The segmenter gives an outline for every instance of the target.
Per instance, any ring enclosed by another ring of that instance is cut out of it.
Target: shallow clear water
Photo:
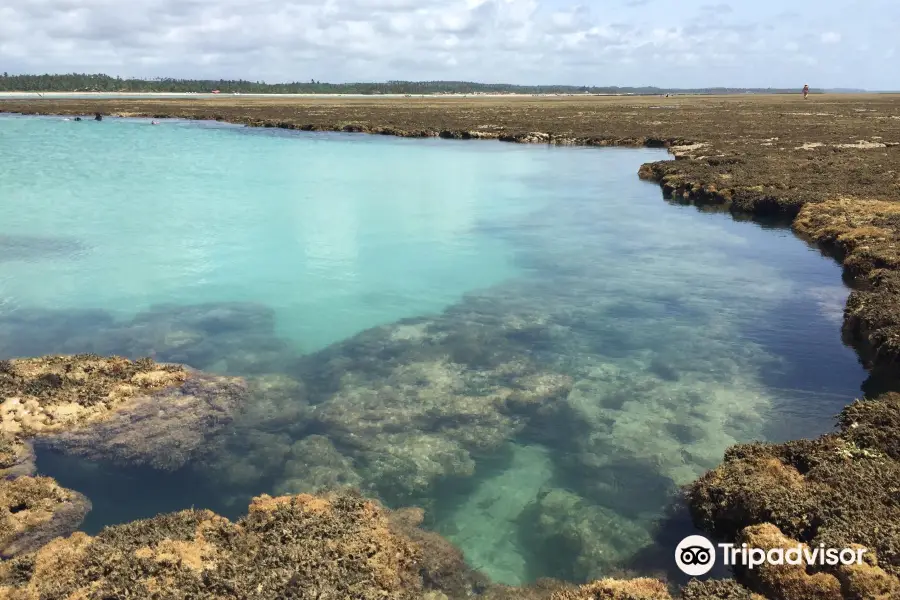
[[[205,123],[108,119],[100,123],[0,116],[0,357],[87,351],[143,356],[249,377],[257,390],[225,434],[212,441],[208,452],[174,474],[39,452],[39,469],[93,498],[85,530],[195,504],[237,516],[254,494],[311,491],[334,485],[354,485],[392,505],[424,505],[429,525],[461,546],[470,562],[501,582],[517,583],[545,575],[581,579],[629,570],[648,573],[668,566],[666,539],[690,526],[667,513],[677,488],[716,465],[726,447],[740,441],[813,437],[831,428],[832,417],[858,390],[865,373],[838,337],[845,294],[838,266],[781,229],[766,228],[662,202],[658,187],[636,179],[638,165],[667,156],[652,150],[605,150],[260,130]]]

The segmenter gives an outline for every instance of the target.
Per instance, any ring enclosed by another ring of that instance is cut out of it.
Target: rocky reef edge
[[[673,600],[664,583],[651,579],[616,580],[606,579],[579,586],[548,580],[523,588],[493,585],[466,566],[461,553],[441,537],[419,528],[423,513],[417,509],[388,510],[378,503],[351,492],[274,497],[263,495],[253,499],[247,515],[234,523],[207,510],[187,510],[107,528],[93,537],[80,532],[47,540],[40,547],[0,562],[0,600],[18,600],[50,598],[305,598],[414,599],[443,600],[478,597],[487,600],[537,599],[558,600]],[[75,496],[46,478],[23,477],[0,483],[0,532],[6,531],[10,520],[39,521],[38,514],[69,510]],[[676,598],[687,600],[722,598],[749,599],[755,596],[731,580],[690,583]]]

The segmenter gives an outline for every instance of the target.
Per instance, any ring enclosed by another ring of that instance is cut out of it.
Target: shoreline
[[[400,98],[539,98],[548,99],[558,97],[580,97],[660,97],[666,94],[622,94],[600,93],[581,94],[567,93],[537,93],[533,94],[492,92],[408,94],[384,93],[374,94],[352,93],[257,93],[247,92],[233,93],[221,92],[217,94],[210,92],[55,92],[51,91],[31,92],[16,91],[18,92],[0,92],[0,100],[8,99],[15,100],[25,99],[37,101],[44,99],[84,99],[91,98],[99,100],[121,98],[149,99],[160,98],[198,98],[202,99],[243,97],[256,99],[275,98],[297,99],[310,98],[375,98],[395,99]],[[686,96],[699,96],[702,94],[682,94]]]
[[[900,176],[893,189],[889,177],[858,193],[854,186],[873,178],[859,174],[859,163],[876,163],[876,170],[896,176],[900,160],[900,96],[891,98],[888,107],[866,108],[866,99],[849,97],[835,101],[845,113],[878,112],[877,128],[847,127],[848,131],[835,131],[823,124],[822,113],[799,112],[810,105],[794,99],[778,99],[781,119],[792,113],[826,130],[820,139],[792,139],[788,143],[779,136],[764,133],[745,144],[728,142],[726,130],[718,140],[709,123],[700,122],[693,133],[690,127],[659,128],[664,113],[674,113],[685,104],[721,102],[723,113],[736,112],[738,102],[749,115],[755,113],[754,98],[676,98],[677,110],[663,111],[647,103],[657,97],[618,97],[594,99],[593,118],[603,120],[603,110],[616,103],[644,118],[636,127],[618,127],[608,119],[595,131],[542,127],[524,110],[518,121],[498,127],[491,122],[500,106],[489,98],[471,98],[469,103],[483,114],[454,119],[441,115],[460,100],[436,95],[425,100],[452,100],[443,107],[413,102],[413,119],[398,120],[392,109],[408,110],[411,104],[377,96],[364,96],[369,105],[388,106],[382,119],[359,115],[372,107],[361,101],[334,107],[333,100],[359,100],[343,97],[332,98],[332,115],[313,115],[312,109],[330,105],[328,100],[298,107],[279,102],[252,102],[238,106],[219,101],[206,107],[146,100],[117,108],[115,100],[67,100],[48,103],[0,101],[0,112],[70,115],[92,113],[85,104],[112,116],[225,121],[255,127],[272,127],[310,131],[337,131],[413,137],[438,137],[450,139],[491,139],[508,142],[565,145],[667,148],[675,159],[642,164],[638,176],[659,184],[665,199],[730,212],[736,216],[782,216],[797,235],[841,263],[845,280],[852,290],[845,309],[842,333],[871,374],[863,386],[869,408],[880,416],[869,439],[857,439],[849,423],[839,433],[821,437],[822,444],[850,440],[861,448],[881,448],[881,436],[891,436],[894,406],[900,407],[890,392],[898,391],[898,361],[900,357],[900,258],[895,248],[900,237]],[[732,467],[748,453],[740,446],[729,449],[724,464],[690,486],[695,519],[708,521],[706,530],[725,531],[728,539],[735,539],[745,528],[762,523],[758,514],[737,520],[729,527],[721,527],[722,516],[702,512],[710,490],[734,478],[746,498],[732,502],[752,503],[773,489],[794,485],[794,481],[746,477],[766,467],[751,461],[739,474]],[[817,169],[811,186],[798,195],[778,182],[766,181],[766,176],[779,172],[776,164],[789,152],[798,157],[786,177],[801,175],[811,161]],[[794,454],[813,450],[777,450],[786,445],[764,444],[759,452],[790,469]],[[592,100],[575,97],[553,102],[554,108]],[[892,575],[900,571],[898,557],[888,556]],[[509,104],[533,108],[547,99],[534,100]],[[787,537],[800,535],[786,523],[778,523]],[[729,115],[725,113],[721,125],[727,129]],[[896,462],[889,448],[881,453]],[[834,158],[847,158],[846,166]],[[851,451],[849,460],[859,459]]]

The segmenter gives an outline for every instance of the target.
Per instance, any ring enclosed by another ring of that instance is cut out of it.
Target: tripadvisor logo
[[[699,576],[708,573],[713,567],[715,563],[715,547],[705,536],[693,535],[685,538],[676,546],[675,557],[676,563],[680,570],[690,576]]]
[[[831,566],[861,564],[867,549],[863,548],[847,549],[826,548],[823,543],[813,548],[801,544],[786,548],[775,548],[768,550],[748,546],[746,543],[739,546],[727,543],[721,543],[717,545],[722,552],[722,565],[727,566],[739,565],[752,569],[763,564],[778,565],[808,565]],[[716,546],[704,536],[693,535],[685,538],[677,546],[675,552],[675,561],[680,570],[690,576],[700,576],[709,572],[716,563]]]

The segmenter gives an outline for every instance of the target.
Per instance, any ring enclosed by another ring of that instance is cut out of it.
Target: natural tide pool
[[[678,488],[718,464],[726,447],[745,440],[813,437],[831,428],[832,418],[857,393],[865,373],[838,337],[845,294],[838,266],[781,229],[760,226],[663,202],[658,188],[635,177],[640,163],[667,158],[663,151],[571,148],[250,129],[220,124],[106,118],[103,122],[0,116],[0,358],[74,352],[144,356],[249,378],[257,392],[224,434],[210,440],[209,453],[173,474],[93,462],[39,449],[39,469],[94,501],[85,530],[194,505],[238,516],[254,494],[299,492],[351,484],[393,506],[425,506],[428,525],[461,546],[470,562],[498,581],[516,584],[542,576],[582,579],[625,572],[647,573],[660,565],[651,558],[666,533],[658,528]]]

